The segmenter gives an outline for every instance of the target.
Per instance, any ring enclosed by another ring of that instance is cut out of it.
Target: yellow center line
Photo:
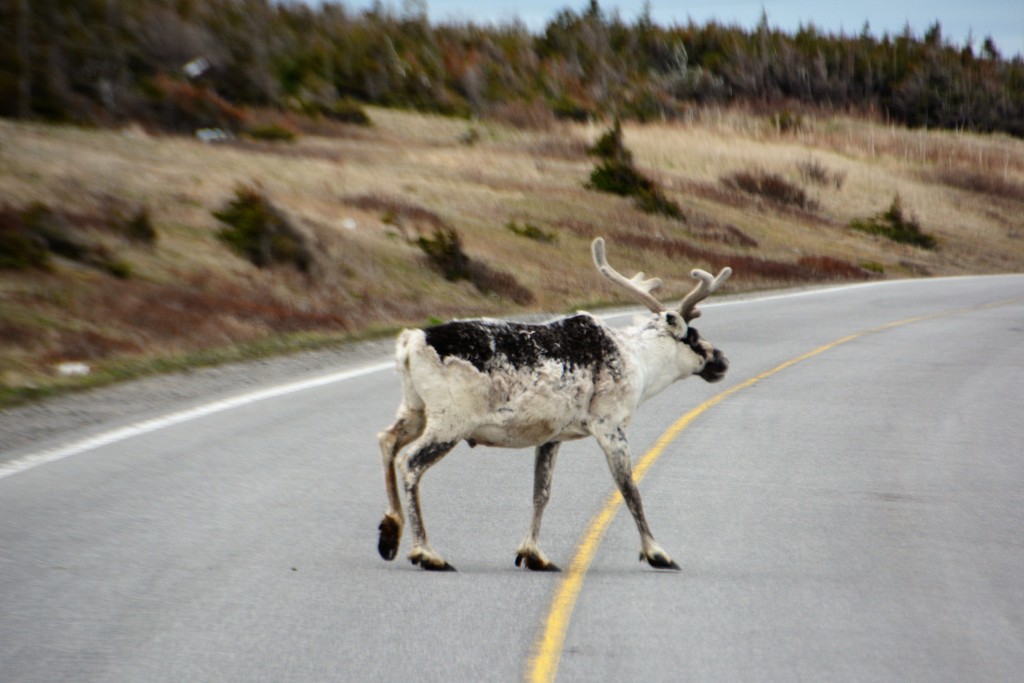
[[[623,502],[620,492],[613,491],[583,533],[575,554],[553,597],[542,633],[535,643],[525,678],[530,683],[554,683],[570,620],[587,571],[608,528]],[[907,318],[849,335],[802,354],[715,395],[681,417],[664,432],[634,467],[634,480],[639,483],[668,446],[700,415],[737,393],[792,366],[862,337],[912,323],[1015,303],[1022,300],[1014,299],[974,307],[970,307]]]

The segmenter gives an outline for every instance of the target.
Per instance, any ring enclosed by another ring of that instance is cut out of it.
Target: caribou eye
[[[673,327],[678,326],[679,322],[679,317],[676,313],[672,312],[668,312],[665,317],[667,324]]]

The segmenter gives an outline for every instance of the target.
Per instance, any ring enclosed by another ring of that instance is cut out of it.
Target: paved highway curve
[[[1024,275],[888,282],[705,305],[698,327],[731,358],[730,373],[721,385],[688,379],[643,406],[629,433],[645,505],[655,536],[684,569],[661,573],[637,562],[638,540],[630,516],[618,513],[604,457],[589,439],[562,447],[541,543],[563,574],[533,574],[513,567],[514,552],[530,521],[531,453],[460,446],[424,478],[422,503],[432,542],[460,571],[446,574],[425,573],[400,559],[388,564],[376,556],[376,525],[386,503],[374,434],[391,419],[400,393],[392,370],[333,367],[325,379],[218,401],[69,443],[46,443],[0,455],[0,681],[345,681],[553,680],[571,681],[1012,680],[1024,665]]]

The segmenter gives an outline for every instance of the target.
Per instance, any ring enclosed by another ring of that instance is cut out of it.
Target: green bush
[[[313,265],[313,253],[305,238],[267,198],[260,189],[249,186],[241,186],[236,189],[234,198],[228,202],[212,215],[227,226],[218,233],[219,238],[258,267],[263,268],[279,263],[290,265],[303,272],[309,272]]]
[[[148,208],[144,206],[138,209],[135,214],[123,222],[122,227],[125,236],[131,241],[151,245],[155,243],[157,239],[157,233],[150,216]]]
[[[623,145],[620,121],[616,119],[612,128],[603,135],[588,152],[601,160],[593,170],[586,188],[634,198],[635,206],[646,213],[663,215],[679,220],[684,220],[685,216],[678,204],[666,197],[656,182],[639,172],[634,166],[632,153]]]
[[[345,98],[338,100],[330,105],[326,106],[321,109],[321,113],[331,119],[345,123],[364,126],[372,126],[372,121],[362,106],[354,100]]]
[[[915,218],[905,215],[900,196],[896,194],[888,210],[871,218],[860,220],[855,220],[850,223],[851,228],[860,231],[881,236],[893,241],[920,247],[926,249],[935,249],[939,245],[935,237],[924,232]]]
[[[26,228],[44,241],[49,251],[59,256],[78,261],[83,261],[94,247],[81,235],[75,231],[71,221],[63,214],[40,202],[35,202],[20,213]]]
[[[559,119],[571,121],[579,123],[584,123],[594,116],[594,112],[589,108],[575,100],[567,96],[563,96],[550,103],[551,109],[554,116]]]
[[[131,265],[124,261],[113,259],[108,256],[95,265],[105,271],[109,274],[120,279],[129,279],[132,274]]]
[[[655,191],[654,182],[640,173],[630,164],[609,159],[596,166],[592,172],[587,188],[623,196],[636,196]]]
[[[0,268],[9,269],[30,269],[34,268],[45,269],[49,263],[49,251],[45,240],[40,236],[27,228],[19,212],[11,207],[3,205],[0,209]]]
[[[230,102],[205,85],[191,83],[175,79],[163,74],[157,74],[153,79],[144,84],[143,89],[149,102],[149,115],[153,116],[162,127],[181,132],[191,132],[203,128],[218,128],[228,131],[237,131],[243,127],[249,118],[244,109]]]
[[[278,124],[272,123],[252,127],[246,131],[248,136],[255,140],[270,142],[292,142],[296,139],[297,135],[293,130]]]
[[[785,110],[773,114],[770,118],[770,122],[779,132],[788,133],[797,131],[804,127],[804,121],[802,115]]]
[[[833,185],[836,190],[840,190],[845,180],[846,174],[841,171],[831,171],[827,168],[819,161],[815,159],[798,162],[796,166],[804,183],[812,183],[823,186],[828,185]]]
[[[870,272],[878,274],[884,274],[884,265],[878,262],[872,261],[866,261],[859,264],[862,268]]]
[[[533,303],[534,295],[530,290],[523,286],[510,274],[494,269],[483,263],[472,261],[463,249],[461,238],[455,228],[444,226],[435,228],[433,237],[420,237],[416,242],[427,256],[433,266],[449,281],[469,280],[481,293],[491,294],[510,299],[519,305]]]
[[[445,227],[439,227],[435,229],[432,237],[420,237],[417,242],[432,263],[448,281],[455,281],[469,278],[469,258],[463,250],[461,238],[455,228]]]
[[[589,154],[608,161],[615,161],[632,166],[633,155],[624,145],[620,120],[616,118],[611,129],[605,132],[592,147],[587,150]]]
[[[80,230],[77,225],[98,221],[96,216],[69,215],[36,201],[20,213],[23,229],[20,234],[48,252],[106,272],[118,278],[125,279],[131,276],[131,267],[125,262],[114,257],[108,248],[87,233]],[[105,217],[99,220],[109,226],[109,218]]]
[[[521,226],[513,220],[506,223],[505,228],[511,232],[522,237],[545,243],[555,243],[557,240],[557,234],[545,231],[531,223],[526,222]]]

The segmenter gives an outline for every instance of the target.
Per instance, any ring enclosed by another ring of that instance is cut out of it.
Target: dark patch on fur
[[[688,328],[684,341],[694,353],[706,360],[708,359],[708,353],[700,343],[701,338],[697,329],[692,326]]]
[[[709,352],[700,342],[701,338],[696,328],[689,327],[684,341],[693,352],[705,360],[705,366],[698,376],[711,383],[717,382],[723,378],[728,368],[728,359],[719,349],[713,349]]]
[[[604,327],[588,315],[576,315],[540,325],[477,320],[471,321],[456,321],[425,329],[427,343],[434,348],[442,359],[451,356],[470,362],[477,370],[487,373],[497,365],[506,363],[516,368],[534,367],[547,360],[562,363],[567,372],[579,368],[594,370],[608,369],[616,379],[621,373],[617,346]]]
[[[411,469],[426,469],[439,460],[453,448],[456,442],[452,441],[447,441],[443,442],[431,442],[425,444],[417,450],[409,457],[408,466]]]
[[[698,375],[703,379],[711,383],[717,382],[724,377],[728,369],[728,361],[725,355],[721,353],[718,349],[715,349],[710,359],[708,359],[704,368]]]

